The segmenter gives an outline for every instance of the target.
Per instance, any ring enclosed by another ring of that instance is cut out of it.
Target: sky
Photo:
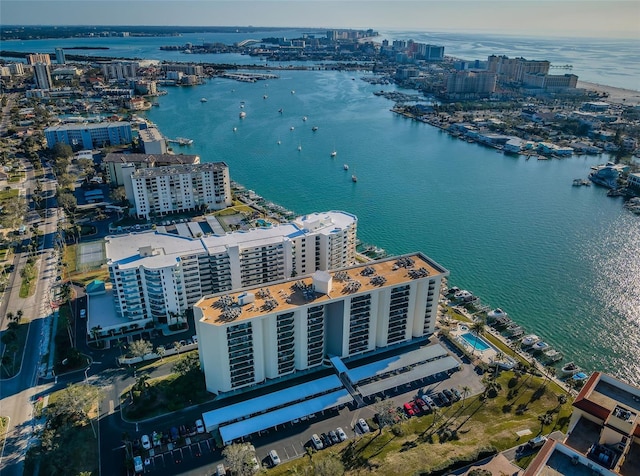
[[[5,25],[124,25],[247,26],[337,28],[372,28],[378,30],[417,30],[487,32],[533,36],[570,36],[583,37],[640,38],[640,0],[343,0],[63,0],[1,0],[0,5],[0,24]]]

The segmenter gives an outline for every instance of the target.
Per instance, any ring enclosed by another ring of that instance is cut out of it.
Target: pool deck
[[[478,340],[484,343],[488,347],[486,350],[474,349],[472,345],[467,342],[462,336],[463,334],[470,333],[475,336],[467,325],[462,324],[458,324],[458,326],[450,331],[452,337],[453,337],[464,346],[467,350],[472,351],[473,355],[480,358],[484,362],[488,364],[493,364],[494,360],[498,353],[498,350],[489,342],[481,336],[478,337]]]

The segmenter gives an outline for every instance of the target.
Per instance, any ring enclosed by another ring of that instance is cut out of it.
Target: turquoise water
[[[483,352],[489,349],[490,345],[480,337],[474,334],[470,333],[463,333],[460,337],[466,341],[473,349],[478,351]]]
[[[233,179],[268,199],[300,214],[338,208],[358,215],[358,234],[361,240],[384,248],[391,254],[423,251],[451,271],[450,283],[472,291],[493,307],[502,307],[518,324],[539,335],[584,369],[608,371],[634,383],[640,383],[640,364],[629,356],[638,355],[640,336],[640,219],[623,209],[621,200],[606,197],[606,190],[596,187],[572,187],[572,179],[587,177],[591,166],[607,161],[607,156],[540,161],[502,155],[491,149],[457,140],[430,126],[391,114],[392,103],[371,93],[381,88],[359,80],[360,74],[328,71],[285,71],[278,80],[246,84],[217,78],[195,88],[170,88],[167,95],[159,98],[160,106],[145,113],[167,137],[192,137],[194,145],[176,150],[200,154],[203,162],[226,161]],[[241,110],[247,113],[245,120],[238,117]],[[358,183],[352,183],[351,174],[357,175]]]

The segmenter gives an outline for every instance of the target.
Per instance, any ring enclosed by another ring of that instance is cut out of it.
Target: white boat
[[[299,151],[303,150],[302,149],[302,147],[300,144],[297,149]]]
[[[330,153],[330,157],[335,157],[337,156],[337,152],[338,151],[334,150]]]
[[[313,130],[314,132],[318,130],[318,126],[313,126],[312,128],[312,132]]]
[[[233,132],[236,132],[237,131],[237,127],[233,127]]]
[[[543,352],[544,357],[548,360],[552,362],[556,362],[562,359],[562,353],[554,349],[547,349],[547,350]]]
[[[242,111],[239,114],[239,118],[242,119],[244,119],[246,116],[246,112]]]
[[[290,129],[292,131],[296,128],[293,126],[291,126]]]
[[[207,98],[203,97],[199,100],[202,102],[203,102],[203,103],[208,101]]]
[[[283,108],[281,108],[277,111],[281,114],[283,113]]]
[[[466,290],[461,290],[454,295],[455,299],[460,300],[467,302],[472,301],[474,297],[472,293]]]
[[[563,377],[568,377],[572,376],[580,371],[580,368],[573,362],[569,362],[562,367],[560,371],[560,376]]]
[[[291,94],[295,94],[295,90],[291,90]]]
[[[539,352],[546,350],[550,347],[549,344],[543,341],[539,341],[532,345],[533,352],[534,351]]]
[[[487,313],[487,321],[490,322],[494,321],[500,318],[504,318],[507,317],[507,313],[502,310],[503,309],[497,308]]]
[[[281,145],[281,141],[279,139],[277,142],[278,145]]]
[[[356,175],[354,173],[351,178],[354,183],[358,181],[356,180],[358,180]]]
[[[267,99],[269,97],[266,95],[267,94],[263,95],[263,99]]]
[[[517,325],[513,325],[513,326],[508,327],[505,332],[508,337],[516,338],[517,337],[521,336],[524,332],[525,331],[521,327]]]
[[[303,116],[302,121],[305,122],[307,121],[307,117],[305,116]]]
[[[521,344],[524,346],[531,346],[536,343],[540,340],[538,336],[534,334],[530,334],[525,336],[521,339]]]
[[[349,169],[349,168],[348,164],[344,164],[343,167],[343,168],[345,171]]]

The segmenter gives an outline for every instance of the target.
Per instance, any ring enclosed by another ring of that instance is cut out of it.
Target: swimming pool
[[[477,336],[471,332],[467,332],[459,336],[473,349],[478,351],[483,352],[491,348],[491,346],[481,337]]]

